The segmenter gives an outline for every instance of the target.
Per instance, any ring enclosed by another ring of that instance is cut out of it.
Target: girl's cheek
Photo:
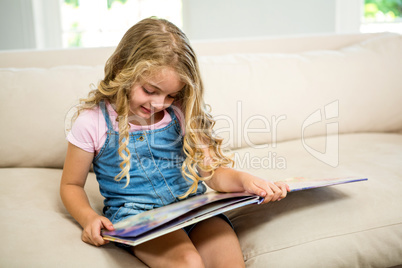
[[[175,99],[172,99],[165,101],[165,106],[168,107],[169,107],[173,104],[174,100]]]

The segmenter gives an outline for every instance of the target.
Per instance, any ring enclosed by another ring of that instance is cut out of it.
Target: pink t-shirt
[[[99,106],[90,110],[83,110],[75,121],[70,132],[67,134],[67,140],[74,145],[88,152],[97,154],[105,143],[107,136],[107,123]],[[142,126],[129,123],[130,127],[129,132],[149,130],[159,129],[168,125],[172,119],[167,110],[165,108],[163,118],[155,124]],[[106,103],[107,110],[114,130],[118,131],[117,113],[107,101]],[[175,109],[173,110],[180,123],[183,134],[184,134],[184,128],[183,124],[184,120],[184,115]]]

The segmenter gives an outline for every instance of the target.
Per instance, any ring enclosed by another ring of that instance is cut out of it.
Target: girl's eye
[[[150,91],[149,91],[144,87],[142,87],[143,90],[146,94],[151,95],[155,93]]]
[[[175,96],[168,95],[168,98],[175,99],[177,97]]]

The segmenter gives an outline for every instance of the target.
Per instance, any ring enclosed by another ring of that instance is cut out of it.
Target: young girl
[[[113,230],[113,224],[125,218],[151,209],[167,205],[195,195],[203,194],[206,190],[204,183],[214,190],[222,192],[247,192],[265,197],[265,202],[274,201],[286,197],[287,185],[283,183],[272,183],[243,172],[226,167],[233,162],[221,152],[222,140],[212,134],[214,122],[203,102],[203,88],[196,56],[183,32],[166,20],[151,18],[141,21],[128,30],[105,66],[105,77],[81,104],[76,120],[67,138],[69,142],[60,188],[61,196],[67,209],[83,228],[82,238],[84,242],[98,246],[108,243],[101,236],[101,229]],[[152,267],[217,267],[244,267],[243,257],[238,240],[228,219],[223,214],[128,249],[146,264]],[[97,214],[90,205],[83,187],[92,163],[104,199],[104,216]]]

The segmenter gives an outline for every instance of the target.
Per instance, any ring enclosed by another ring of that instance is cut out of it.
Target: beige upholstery
[[[200,43],[194,45],[199,53],[200,65],[206,89],[206,100],[212,107],[217,122],[216,131],[226,138],[226,149],[232,149],[238,168],[270,180],[277,180],[295,176],[302,176],[318,178],[352,176],[367,177],[369,181],[292,193],[283,201],[257,206],[251,206],[226,213],[232,220],[241,243],[247,267],[390,267],[402,264],[402,110],[402,72],[402,36],[390,34],[370,35],[320,36]],[[2,238],[0,246],[0,267],[145,267],[139,260],[111,244],[98,248],[85,244],[80,240],[81,228],[66,211],[60,200],[58,190],[66,147],[64,125],[79,97],[85,96],[91,83],[96,84],[102,76],[103,67],[98,60],[107,58],[112,48],[90,50],[0,52],[0,102],[2,130],[0,134],[0,207]],[[91,204],[101,214],[102,202],[95,176],[90,173],[86,187]],[[223,55],[225,45],[231,54]],[[73,52],[77,60],[65,55]],[[44,56],[43,65],[37,59]]]

